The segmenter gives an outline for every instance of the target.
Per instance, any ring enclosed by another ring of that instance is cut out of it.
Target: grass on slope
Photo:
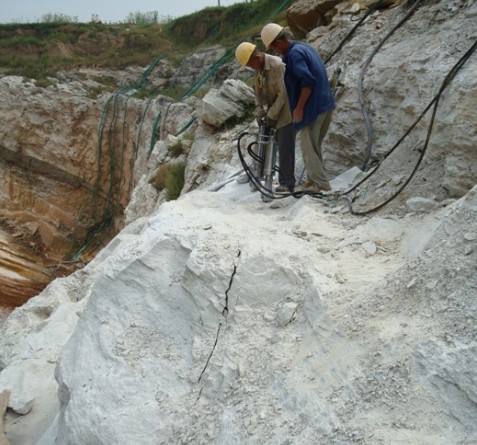
[[[226,46],[236,44],[241,37],[254,35],[259,32],[262,26],[279,11],[292,2],[288,0],[257,0],[250,3],[238,3],[228,7],[209,7],[197,12],[177,19],[165,26],[165,33],[178,44],[188,47],[205,43],[210,44],[219,43]]]
[[[272,17],[278,9],[291,2],[287,0],[257,0],[251,3],[240,3],[227,7],[211,7],[177,19],[166,25],[160,24],[135,24],[64,23],[0,24],[0,74],[14,74],[41,80],[53,75],[59,70],[67,70],[83,67],[100,67],[121,68],[131,65],[145,66],[158,56],[166,57],[174,63],[178,64],[184,56],[199,47],[214,44],[221,44],[228,47],[233,46],[241,40],[256,37],[264,23]],[[284,13],[276,20],[284,21]]]
[[[38,24],[0,25],[0,68],[4,74],[16,74],[38,79],[51,75],[62,69],[73,69],[79,67],[90,66],[120,68],[130,65],[146,65],[159,54],[166,54],[172,51],[172,43],[163,36],[163,26],[158,24],[144,25],[110,25],[94,23],[89,24],[77,23],[61,24],[39,23]]]

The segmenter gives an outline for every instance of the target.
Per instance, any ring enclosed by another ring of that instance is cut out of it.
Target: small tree
[[[76,16],[70,16],[60,13],[46,13],[48,14],[44,14],[41,18],[41,22],[44,23],[74,23],[78,22],[78,17]]]
[[[91,17],[90,23],[101,23],[101,20],[99,15],[97,14],[92,14]]]
[[[158,11],[141,12],[139,11],[129,13],[126,19],[126,23],[131,24],[153,24],[158,23],[159,17]]]

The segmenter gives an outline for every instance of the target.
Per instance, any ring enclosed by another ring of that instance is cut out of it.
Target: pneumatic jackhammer
[[[276,129],[267,125],[265,119],[259,119],[259,129],[256,142],[252,143],[249,147],[249,152],[253,158],[252,171],[258,181],[262,181],[265,191],[269,194],[273,194],[273,178],[275,170],[277,146],[276,139]],[[269,196],[262,193],[262,200],[267,203],[273,199]],[[257,188],[251,180],[250,185],[253,190]],[[250,148],[255,145],[257,146],[257,151],[255,152]]]

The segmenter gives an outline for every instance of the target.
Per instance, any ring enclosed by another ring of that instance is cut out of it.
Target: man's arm
[[[295,110],[293,110],[293,120],[296,124],[297,123],[301,122],[303,119],[305,106],[312,92],[312,88],[309,86],[303,86],[300,93],[299,99],[295,108]]]
[[[263,118],[266,114],[265,110],[264,109],[263,92],[259,85],[260,85],[261,81],[259,79],[259,74],[257,74],[255,78],[255,115],[258,119]]]

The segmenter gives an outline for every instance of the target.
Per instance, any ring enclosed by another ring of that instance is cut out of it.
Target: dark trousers
[[[293,123],[277,129],[276,135],[279,152],[279,167],[280,171],[279,176],[279,184],[292,189],[295,185],[295,174],[294,176],[295,168],[295,131]]]

